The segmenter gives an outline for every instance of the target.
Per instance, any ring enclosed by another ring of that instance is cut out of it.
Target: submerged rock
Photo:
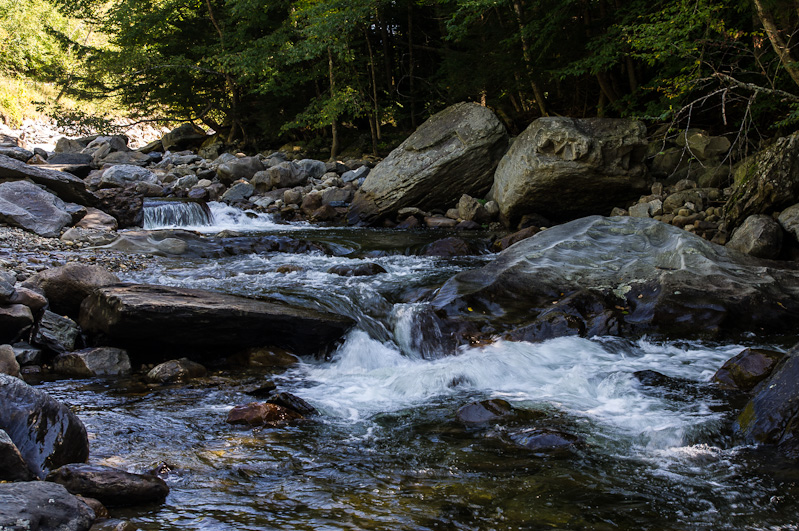
[[[456,418],[461,422],[465,424],[483,424],[496,421],[511,414],[513,411],[511,404],[504,400],[500,399],[492,399],[479,402],[474,402],[460,408],[456,414]]]
[[[416,207],[427,209],[456,203],[464,193],[477,197],[483,197],[491,186],[494,169],[507,147],[508,137],[504,127],[494,113],[487,108],[473,103],[459,103],[448,108],[432,117],[373,169],[355,195],[349,213],[349,222],[374,224],[387,217],[396,215],[403,207]]]
[[[327,270],[327,273],[348,277],[355,276],[370,276],[387,272],[383,267],[378,264],[370,262],[359,264],[356,265],[344,264],[333,266]]]
[[[88,505],[69,492],[61,485],[53,483],[36,481],[18,483],[0,484],[0,529],[18,531],[87,531],[95,519],[95,513]]]
[[[786,264],[762,261],[726,249],[680,229],[646,218],[606,218],[594,216],[557,226],[513,245],[484,267],[454,275],[439,291],[431,305],[448,330],[462,341],[499,333],[516,340],[539,340],[561,335],[623,335],[656,334],[678,337],[709,337],[736,336],[746,332],[769,333],[794,331],[799,310],[799,268]]]
[[[89,454],[89,446],[86,430],[79,418],[64,405],[58,402],[42,391],[31,387],[21,380],[10,376],[0,374],[0,402],[3,406],[0,410],[0,429],[4,429],[18,449],[31,472],[42,478],[51,470],[70,463],[85,462]]]
[[[321,352],[343,335],[354,324],[349,318],[329,313],[201,290],[150,285],[121,284],[99,289],[87,298],[82,305],[79,322],[84,332],[97,343],[111,345],[145,354],[172,352],[178,349],[188,352],[206,352],[221,348],[234,349],[271,345],[287,349],[298,354],[312,354]]]
[[[509,434],[509,439],[517,445],[536,453],[548,453],[546,454],[567,452],[584,443],[579,437],[560,431],[549,429],[540,429],[536,428],[513,433]]]
[[[238,425],[261,426],[274,427],[281,426],[291,421],[302,419],[302,415],[288,408],[272,403],[262,403],[255,402],[240,406],[237,406],[230,410],[227,417],[226,422],[230,424]]]
[[[106,466],[82,464],[68,464],[53,471],[47,476],[46,481],[63,485],[70,493],[93,498],[108,506],[131,506],[162,502],[169,493],[169,488],[161,478],[151,475],[136,474]]]

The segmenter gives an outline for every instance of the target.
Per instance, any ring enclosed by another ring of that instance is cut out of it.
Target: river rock
[[[769,376],[775,367],[786,357],[785,353],[770,350],[747,348],[737,355],[726,361],[713,377],[714,382],[725,388],[749,391],[764,379]]]
[[[555,220],[567,220],[591,214],[605,214],[615,206],[629,202],[648,192],[651,185],[644,162],[646,154],[646,128],[643,123],[631,120],[598,118],[580,119],[547,117],[537,119],[516,139],[508,152],[499,163],[490,195],[498,204],[501,218],[507,225],[515,227],[524,214],[537,213]]]
[[[65,203],[56,196],[27,181],[13,181],[0,183],[0,220],[10,225],[24,229],[46,237],[59,237],[62,228],[72,223],[72,217],[67,211]]]
[[[96,347],[60,355],[54,360],[53,369],[56,373],[77,377],[110,376],[126,376],[131,374],[131,364],[127,353],[123,350],[111,347]]]
[[[169,492],[169,488],[161,478],[153,475],[145,475],[132,473],[106,466],[83,464],[69,464],[52,471],[47,477],[47,481],[62,485],[71,493],[94,498],[108,506],[131,506],[163,502]]]
[[[252,196],[255,190],[251,183],[244,181],[240,181],[234,183],[222,196],[221,200],[228,202],[232,202],[245,200]]]
[[[476,199],[464,193],[459,200],[457,206],[458,218],[462,220],[473,221],[480,224],[489,222],[492,218],[482,203]]]
[[[750,215],[740,226],[736,228],[726,246],[749,255],[761,258],[773,259],[778,257],[782,248],[783,232],[782,226],[769,215]]]
[[[74,152],[57,152],[48,157],[47,161],[49,164],[68,165],[91,165],[93,161],[93,157],[89,154],[78,153]]]
[[[0,343],[12,343],[23,336],[34,324],[34,318],[30,308],[22,304],[11,304],[9,305],[0,305]]]
[[[114,284],[119,282],[118,277],[99,266],[94,266],[76,263],[70,263],[65,265],[48,269],[36,274],[25,281],[21,286],[42,292],[48,300],[52,311],[61,314],[67,315],[74,318],[78,317],[81,301],[97,288]]]
[[[200,147],[206,139],[206,134],[204,130],[197,126],[191,123],[185,123],[163,135],[161,139],[161,143],[163,150],[170,150],[177,151],[189,149],[195,149]]]
[[[354,276],[369,276],[388,272],[383,267],[378,264],[370,262],[355,265],[345,264],[340,264],[332,267],[327,270],[327,273],[336,275],[349,277]]]
[[[799,131],[787,137],[779,138],[773,145],[741,163],[735,172],[735,182],[732,193],[725,206],[725,212],[730,228],[738,227],[748,216],[755,214],[768,214],[795,204],[799,201]]]
[[[449,237],[432,242],[425,246],[421,254],[425,256],[447,257],[464,256],[468,256],[480,254],[482,250],[479,245],[472,241],[456,237]]]
[[[487,108],[473,103],[459,103],[439,112],[424,123],[406,140],[370,172],[355,195],[349,213],[349,222],[374,224],[388,217],[394,217],[401,208],[408,207],[430,209],[455,204],[464,193],[474,197],[483,197],[491,186],[494,169],[507,148],[508,139],[506,130],[494,113]]]
[[[84,181],[68,173],[40,168],[34,165],[29,165],[6,156],[0,155],[0,180],[19,180],[28,179],[53,191],[58,197],[64,201],[72,202],[87,206],[94,206],[97,200],[95,196],[87,190]]]
[[[77,497],[71,494],[62,486],[54,483],[33,481],[17,483],[0,484],[0,529],[12,531],[88,531],[96,517],[93,510]]]
[[[201,290],[132,284],[100,288],[87,298],[82,305],[79,322],[87,335],[104,344],[133,349],[174,351],[177,347],[190,351],[202,351],[272,345],[287,349],[298,354],[310,354],[319,352],[341,337],[353,324],[349,318],[319,311]]]
[[[0,373],[16,377],[18,377],[20,373],[20,365],[16,358],[16,354],[13,347],[10,345],[6,344],[4,345],[0,345]]]
[[[252,402],[248,404],[234,407],[229,412],[225,421],[230,424],[239,425],[277,427],[294,420],[298,420],[304,418],[300,414],[292,410],[276,404]]]
[[[194,378],[198,378],[206,376],[208,370],[202,365],[192,361],[187,358],[167,361],[158,365],[149,371],[146,377],[147,380],[154,383],[165,383],[184,382]]]
[[[18,449],[6,432],[0,428],[0,481],[30,481],[37,478],[28,468]]]
[[[293,411],[304,417],[315,415],[319,412],[316,409],[303,399],[287,392],[280,392],[270,398],[266,403],[274,404]]]
[[[138,226],[141,226],[143,217],[142,211],[144,199],[143,195],[136,191],[134,187],[127,187],[125,188],[109,188],[97,190],[96,194],[99,208],[116,219],[120,229]]]
[[[748,444],[762,444],[777,445],[792,455],[799,455],[799,426],[796,421],[796,406],[799,400],[799,353],[796,346],[788,353],[786,358],[770,376],[755,387],[753,391],[753,398],[748,402],[739,415],[734,426],[736,433]]]
[[[657,334],[669,337],[735,337],[750,331],[760,334],[787,332],[795,329],[794,320],[799,313],[799,269],[793,265],[763,261],[732,251],[672,226],[649,219],[624,217],[607,218],[592,216],[551,228],[508,248],[486,266],[454,275],[440,290],[431,304],[439,317],[449,324],[450,332],[465,342],[471,337],[502,333],[514,340],[539,340],[562,335],[622,335]]]
[[[37,324],[36,328],[33,335],[33,342],[38,345],[57,353],[65,353],[74,350],[80,331],[76,323],[71,319],[47,310]]]
[[[787,208],[781,212],[778,218],[778,222],[787,233],[793,236],[794,241],[799,241],[799,204],[795,204]]]
[[[132,184],[143,182],[155,184],[159,182],[157,176],[149,170],[134,165],[121,164],[109,167],[103,171],[100,177],[99,184],[100,188],[123,188]]]
[[[18,378],[0,374],[0,402],[3,406],[0,410],[0,429],[5,430],[20,452],[32,473],[42,478],[51,470],[70,463],[85,462],[89,454],[89,445],[86,430],[79,418],[64,405],[58,402],[42,391],[31,387]]]
[[[25,163],[33,157],[34,153],[23,148],[16,146],[10,147],[4,146],[0,146],[0,155],[6,156],[17,160]]]
[[[582,442],[580,438],[568,433],[550,429],[538,429],[536,428],[513,433],[509,435],[510,440],[517,445],[537,453],[556,453],[567,452]]]
[[[90,230],[113,231],[118,228],[118,222],[114,217],[96,208],[89,207],[85,216],[83,216],[81,220],[75,224],[75,227]]]
[[[531,226],[499,239],[492,244],[491,250],[495,252],[500,252],[506,249],[512,245],[533,236],[540,231],[539,227]]]
[[[513,409],[510,403],[501,399],[492,399],[478,402],[474,402],[461,407],[456,413],[456,417],[460,422],[468,425],[472,424],[484,424],[496,421],[513,413]]]

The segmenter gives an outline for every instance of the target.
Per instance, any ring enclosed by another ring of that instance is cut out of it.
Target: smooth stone
[[[317,410],[307,402],[301,398],[287,392],[281,392],[271,396],[267,403],[274,404],[293,411],[304,417],[318,414]]]
[[[95,519],[95,513],[88,505],[69,492],[61,485],[48,482],[34,481],[16,483],[0,484],[0,529],[12,531],[88,531]]]
[[[123,350],[111,347],[99,347],[81,350],[58,356],[54,361],[53,370],[58,373],[70,376],[79,377],[108,376],[125,376],[131,374],[131,364],[127,353]]]
[[[483,401],[470,403],[458,409],[456,417],[459,421],[465,424],[483,424],[497,421],[512,414],[513,408],[509,402],[501,399],[493,399]]]
[[[48,269],[34,275],[25,281],[22,286],[37,291],[41,291],[50,303],[50,309],[55,312],[77,318],[82,301],[97,288],[119,283],[119,278],[101,267],[76,263],[71,263],[63,266]]]
[[[750,391],[764,379],[768,377],[777,365],[786,357],[785,353],[770,350],[747,348],[737,355],[726,361],[713,377],[713,381],[723,387],[745,391]]]
[[[370,262],[355,265],[345,264],[340,264],[332,267],[327,270],[327,273],[346,277],[359,276],[370,276],[383,273],[387,273],[386,269],[378,264]]]
[[[284,425],[290,421],[302,419],[302,415],[292,410],[273,403],[262,403],[255,402],[235,407],[227,414],[226,422],[230,424],[239,425],[277,427]]]
[[[62,485],[71,493],[93,498],[108,506],[132,506],[163,502],[169,492],[169,488],[161,478],[151,475],[136,474],[106,466],[83,464],[69,464],[52,471],[47,477],[47,481]]]
[[[16,358],[15,352],[12,346],[6,344],[4,345],[0,345],[0,373],[6,374],[15,377],[19,377],[20,373],[20,366]]]
[[[207,373],[207,369],[202,365],[186,358],[182,358],[177,360],[172,360],[159,364],[148,372],[146,376],[147,380],[154,383],[165,383],[184,382],[194,378],[204,377]]]

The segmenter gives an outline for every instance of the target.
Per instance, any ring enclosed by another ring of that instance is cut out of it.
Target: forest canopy
[[[410,130],[431,114],[456,101],[479,101],[493,108],[514,133],[540,115],[593,116],[630,116],[686,127],[701,127],[726,132],[738,129],[773,136],[799,122],[799,65],[795,51],[799,26],[799,0],[77,0],[0,0],[4,36],[1,68],[56,81],[65,92],[79,98],[115,98],[135,116],[152,119],[201,122],[230,141],[265,143],[289,137],[309,139],[325,135],[332,139],[334,153],[341,128],[364,135],[371,150],[379,150],[386,132]],[[98,45],[53,23],[41,29],[15,25],[9,14],[57,8],[65,20],[79,21],[106,38]],[[70,69],[55,59],[54,47],[69,53]],[[44,45],[31,42],[39,34]]]

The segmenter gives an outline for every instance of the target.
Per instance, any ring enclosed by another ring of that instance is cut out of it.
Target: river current
[[[211,368],[212,376],[186,385],[157,387],[134,380],[59,380],[41,384],[50,394],[74,407],[90,432],[91,462],[139,472],[158,470],[172,490],[164,505],[112,511],[113,516],[128,518],[141,529],[285,530],[554,529],[798,529],[799,475],[795,465],[766,450],[736,446],[730,431],[734,411],[704,385],[723,362],[748,346],[786,347],[753,343],[749,345],[570,337],[535,343],[501,341],[462,349],[457,356],[443,356],[434,344],[421,344],[414,329],[425,302],[411,302],[459,271],[484,265],[490,256],[440,258],[417,255],[424,244],[444,234],[348,229],[276,224],[268,217],[251,218],[213,203],[214,225],[189,227],[211,237],[223,231],[228,236],[285,235],[324,243],[333,253],[239,255],[213,260],[158,258],[148,270],[125,274],[122,280],[208,289],[325,309],[352,316],[358,323],[328,360],[308,359],[276,375]],[[275,429],[244,429],[225,424],[225,415],[233,406],[257,400],[246,391],[268,379],[313,405],[321,413],[311,421]],[[477,428],[462,426],[454,416],[460,406],[491,398],[503,398],[523,413],[512,422]],[[536,428],[556,429],[578,436],[584,443],[565,453],[535,453],[523,447],[524,439]],[[371,276],[343,277],[325,272],[333,265],[368,262],[379,263],[388,273]],[[679,386],[644,385],[634,373],[649,370],[677,379]],[[276,269],[295,265],[287,274]]]

